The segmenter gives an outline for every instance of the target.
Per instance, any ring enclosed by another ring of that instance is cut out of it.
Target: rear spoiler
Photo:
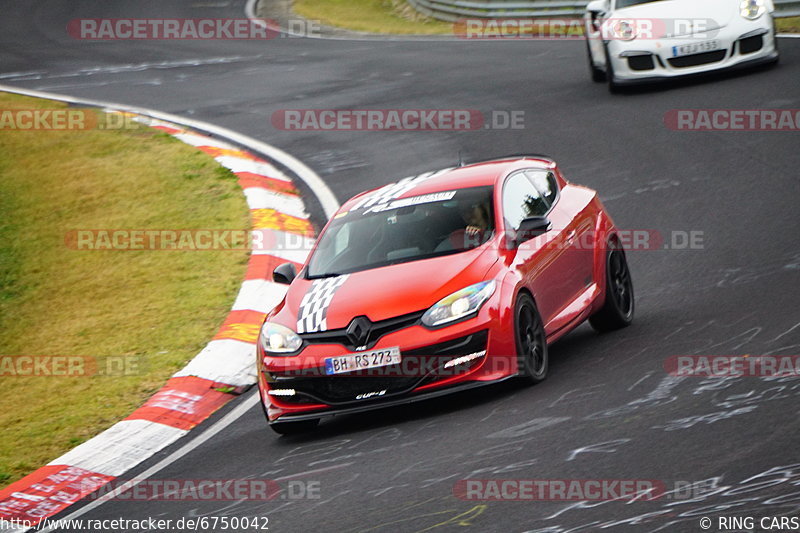
[[[549,156],[540,154],[535,154],[523,153],[521,154],[511,154],[503,156],[486,159],[476,160],[471,160],[460,165],[461,166],[484,163],[514,159],[532,159],[543,160],[555,164],[554,159]]]

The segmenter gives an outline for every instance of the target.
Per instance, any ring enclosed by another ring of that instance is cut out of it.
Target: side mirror
[[[540,216],[526,218],[522,221],[514,237],[514,246],[516,247],[523,243],[547,232],[551,227],[551,223],[547,217]]]
[[[603,0],[593,0],[586,7],[591,25],[593,31],[597,32],[600,31],[600,18],[604,17],[609,7],[607,1]]]
[[[608,3],[604,0],[593,0],[586,5],[586,10],[594,16],[601,15],[605,14],[608,8]]]
[[[277,283],[284,284],[290,284],[295,279],[297,272],[294,263],[284,263],[275,268],[273,272],[273,281]]]

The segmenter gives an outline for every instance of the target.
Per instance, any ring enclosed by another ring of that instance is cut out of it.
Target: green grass
[[[800,33],[800,17],[787,17],[785,18],[779,18],[775,19],[778,32],[783,33]]]
[[[453,24],[433,19],[420,14],[403,0],[295,0],[293,7],[294,12],[310,20],[319,20],[328,25],[363,32],[391,34],[453,34]]]
[[[124,418],[150,396],[208,342],[228,312],[243,277],[247,259],[247,252],[215,251],[76,251],[65,246],[65,233],[77,229],[166,229],[199,228],[248,229],[248,209],[234,176],[207,155],[160,132],[143,126],[119,131],[0,131],[0,355],[134,356],[140,364],[135,375],[120,377],[0,377],[2,392],[0,399],[0,487],[11,483]],[[0,109],[61,108],[63,104],[0,93]]]

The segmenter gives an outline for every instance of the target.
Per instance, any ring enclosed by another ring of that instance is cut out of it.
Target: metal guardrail
[[[789,17],[800,16],[800,1],[784,0],[773,0],[776,9],[775,14],[776,17]]]
[[[421,13],[440,20],[452,22],[467,18],[510,18],[581,17],[588,2],[568,0],[406,0],[409,4]],[[794,0],[773,0],[776,8],[775,17],[781,17],[800,16],[800,1]]]

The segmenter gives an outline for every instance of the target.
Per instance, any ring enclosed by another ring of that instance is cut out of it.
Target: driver
[[[489,229],[489,216],[487,207],[479,202],[468,206],[462,210],[461,215],[464,221],[467,225],[465,229],[466,234],[471,237],[478,236]]]

